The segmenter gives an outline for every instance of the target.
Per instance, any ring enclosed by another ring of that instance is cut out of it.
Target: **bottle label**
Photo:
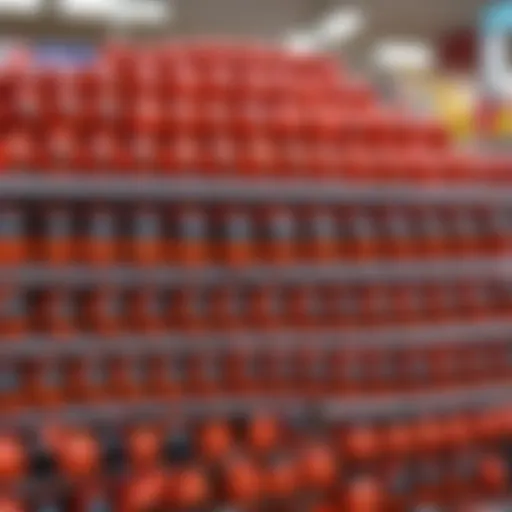
[[[0,214],[0,237],[9,238],[21,236],[23,232],[23,226],[22,217],[21,213],[14,211],[2,211]]]
[[[310,376],[312,380],[322,383],[327,373],[326,362],[324,357],[314,356],[310,366]]]
[[[104,361],[93,361],[88,364],[87,369],[87,381],[94,387],[101,387],[105,385],[107,378],[107,371]]]
[[[27,312],[27,307],[24,295],[21,293],[16,293],[12,295],[9,295],[7,299],[1,302],[1,313],[4,318],[21,318],[25,316]]]
[[[52,238],[63,238],[68,236],[72,232],[71,225],[71,219],[67,211],[55,211],[48,214],[47,232],[48,236]]]
[[[374,228],[372,220],[368,216],[364,214],[359,214],[354,217],[353,222],[353,226],[355,238],[359,240],[369,240],[373,238],[374,234]]]
[[[200,241],[205,239],[206,233],[206,224],[204,216],[202,214],[194,212],[183,212],[180,218],[181,223],[180,227],[181,229],[180,235],[186,240]]]
[[[229,214],[227,221],[227,236],[228,240],[237,241],[249,241],[251,238],[251,225],[249,220],[247,216],[242,214]]]
[[[469,212],[465,211],[461,211],[457,216],[455,222],[455,229],[458,235],[462,237],[472,237],[477,235],[478,231],[476,223]]]
[[[317,214],[313,216],[312,221],[312,234],[315,239],[320,240],[334,240],[336,236],[336,228],[334,220],[332,216],[324,213],[325,214]]]
[[[344,365],[345,373],[348,380],[350,382],[358,383],[362,381],[364,377],[364,369],[362,364],[359,358],[353,358]]]
[[[147,299],[147,303],[146,304],[148,313],[152,316],[156,317],[164,314],[165,307],[164,306],[162,297],[155,293],[151,293]]]
[[[399,240],[408,238],[410,235],[410,226],[404,214],[396,213],[391,215],[388,221],[388,229],[391,237]]]
[[[112,509],[108,501],[102,498],[96,497],[86,503],[85,512],[111,512]]]
[[[60,389],[62,385],[62,375],[59,369],[58,365],[52,365],[44,368],[42,376],[43,378],[43,386],[48,388],[55,389]]]
[[[102,305],[107,316],[113,318],[117,318],[122,317],[123,313],[123,306],[121,297],[117,295],[109,295],[104,296],[103,304]]]
[[[112,238],[114,234],[114,220],[112,215],[107,213],[101,212],[95,212],[91,217],[91,223],[90,228],[91,234],[94,238],[98,238],[108,240]]]
[[[209,355],[206,359],[204,366],[207,380],[212,383],[216,383],[221,381],[222,375],[222,367],[218,359],[212,355]]]
[[[281,241],[289,241],[293,239],[295,227],[294,226],[294,222],[292,216],[289,214],[281,212],[281,213],[278,212],[273,215],[269,226],[270,230],[270,235],[272,240]]]
[[[156,213],[144,212],[136,215],[135,220],[135,230],[136,236],[140,238],[153,239],[160,237],[160,223],[158,215]]]
[[[416,230],[421,237],[422,233],[429,238],[437,238],[442,236],[444,231],[443,223],[439,217],[435,212],[430,212],[420,219],[420,227],[423,226],[423,229]]]
[[[8,394],[17,391],[19,387],[19,377],[16,368],[11,367],[11,365],[6,365],[1,368],[0,373],[0,391],[4,394]]]

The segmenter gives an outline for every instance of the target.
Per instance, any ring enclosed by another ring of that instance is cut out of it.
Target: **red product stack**
[[[41,188],[20,199],[7,185],[0,207],[0,273],[5,282],[0,298],[1,369],[7,397],[6,424],[18,426],[0,431],[0,493],[0,510],[42,509],[46,506],[83,511],[104,507],[125,512],[159,509],[194,512],[232,505],[241,510],[401,512],[427,504],[465,510],[468,502],[506,500],[510,475],[512,346],[507,323],[512,304],[505,260],[512,246],[512,215],[499,189],[511,183],[511,161],[461,151],[453,146],[444,125],[381,102],[368,83],[325,55],[297,55],[271,46],[204,40],[140,47],[120,43],[105,47],[97,60],[81,69],[1,69],[0,90],[6,104],[1,113],[0,163],[6,180],[40,180]],[[20,491],[24,485],[46,486],[28,498]],[[33,441],[45,436],[44,450]]]

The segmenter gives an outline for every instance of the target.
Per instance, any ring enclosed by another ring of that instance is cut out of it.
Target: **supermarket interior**
[[[506,512],[512,510],[512,32],[512,0],[0,0],[0,512]]]

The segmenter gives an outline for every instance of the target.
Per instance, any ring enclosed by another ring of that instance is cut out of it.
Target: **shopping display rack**
[[[2,418],[0,432],[0,511],[157,511],[204,512],[225,507],[243,512],[402,512],[426,505],[467,512],[470,503],[507,501],[512,488],[512,233],[512,160],[455,149],[443,125],[381,102],[369,84],[324,55],[293,55],[272,47],[201,41],[151,47],[107,46],[98,61],[81,70],[6,68],[0,74],[0,369],[2,377]]]

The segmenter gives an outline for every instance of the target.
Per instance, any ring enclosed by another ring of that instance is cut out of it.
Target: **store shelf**
[[[87,265],[53,266],[43,265],[26,265],[10,267],[0,267],[0,284],[33,287],[51,286],[58,285],[68,287],[86,288],[100,284],[122,287],[194,285],[208,286],[233,282],[250,284],[301,283],[314,283],[395,281],[450,280],[467,277],[480,279],[491,278],[505,279],[512,276],[512,261],[502,258],[491,258],[487,259],[469,258],[465,259],[391,262],[380,261],[364,263],[270,266],[225,267],[219,266],[191,267],[187,268],[159,266],[144,267],[127,265],[98,267]]]
[[[159,177],[148,175],[141,176],[113,175],[91,175],[71,173],[58,175],[24,174],[4,174],[0,181],[0,199],[118,200],[205,201],[237,201],[267,203],[280,202],[311,202],[334,203],[342,202],[355,204],[391,202],[395,204],[454,204],[477,203],[487,205],[512,204],[512,195],[507,188],[482,184],[468,185],[449,185],[445,184],[431,185],[360,185],[339,181],[324,181],[316,179],[298,181],[269,179],[184,178]]]
[[[443,392],[413,393],[380,398],[326,401],[322,406],[323,416],[331,419],[347,419],[368,417],[373,418],[392,418],[417,415],[431,414],[452,414],[458,411],[478,410],[512,403],[512,384],[499,386],[482,386],[460,390],[447,390]]]
[[[108,403],[47,409],[32,409],[26,412],[5,414],[2,421],[6,428],[30,428],[36,425],[58,422],[76,424],[98,423],[121,424],[142,418],[149,422],[170,420],[185,416],[245,415],[257,411],[271,412],[288,417],[307,415],[318,419],[352,421],[367,419],[378,419],[415,416],[426,414],[440,414],[483,409],[512,403],[512,384],[499,386],[483,386],[461,390],[448,390],[443,393],[438,392],[395,394],[388,396],[365,398],[341,399],[336,398],[308,400],[303,398],[257,397],[201,399],[188,398],[184,400],[158,401],[139,403]]]
[[[404,346],[429,346],[450,343],[463,345],[482,342],[507,341],[512,338],[512,321],[498,321],[488,320],[478,322],[452,323],[441,325],[423,325],[362,329],[324,330],[320,332],[304,330],[277,331],[276,333],[252,332],[244,330],[227,332],[212,332],[202,335],[186,333],[174,333],[158,335],[121,335],[111,338],[78,335],[67,339],[56,339],[44,336],[38,336],[11,340],[3,339],[0,345],[0,356],[1,360],[33,357],[39,359],[47,358],[81,356],[101,357],[118,354],[129,356],[157,354],[162,355],[197,351],[206,352],[219,352],[233,347],[250,349],[266,347],[284,351],[299,347],[311,347],[312,339],[315,347],[324,348],[343,346],[349,348],[363,345],[369,348],[392,348]]]

